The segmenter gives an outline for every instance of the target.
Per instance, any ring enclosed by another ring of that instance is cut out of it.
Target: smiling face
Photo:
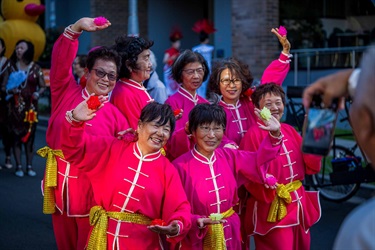
[[[284,105],[281,97],[276,95],[272,93],[266,93],[263,98],[260,99],[259,104],[259,108],[262,109],[264,108],[262,107],[267,107],[270,111],[273,116],[279,121],[280,121],[283,115],[284,107]]]
[[[220,92],[222,95],[222,99],[225,103],[230,104],[234,104],[239,100],[242,90],[242,83],[240,79],[235,75],[232,75],[231,71],[229,69],[225,69],[221,72],[220,77],[220,82],[219,84]]]
[[[103,77],[101,77],[97,76],[96,70],[99,70],[108,73],[116,75],[117,73],[117,68],[115,62],[111,61],[106,61],[101,59],[97,59],[91,71],[87,72],[87,79],[86,88],[89,93],[90,94],[94,93],[97,95],[106,95],[111,91],[112,91],[115,86],[116,82],[116,78],[115,80],[109,80],[108,78],[108,74]]]
[[[136,64],[137,65],[136,69],[133,69],[132,68],[130,80],[131,79],[138,82],[142,82],[150,78],[150,75],[152,71],[152,64],[150,58],[150,51],[148,48],[141,53],[138,56]]]
[[[196,147],[197,151],[209,159],[212,155],[214,151],[220,144],[222,140],[224,133],[224,131],[223,126],[218,124],[214,122],[210,123],[212,124],[203,124],[199,126],[198,126],[196,130],[192,132],[192,134],[195,138],[196,142]]]
[[[204,70],[200,70],[205,68],[203,66],[201,63],[197,62],[192,62],[194,63],[189,63],[183,68],[182,75],[182,87],[190,93],[190,94],[195,95],[197,89],[202,85],[204,74]]]
[[[150,122],[139,122],[137,132],[138,130],[138,144],[140,148],[143,155],[154,153],[160,150],[167,142],[170,137],[171,129],[169,120],[165,125],[158,125],[157,121],[159,121],[160,117]]]

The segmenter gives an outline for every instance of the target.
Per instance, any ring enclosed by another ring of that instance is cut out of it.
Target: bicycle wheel
[[[332,166],[331,161],[334,159],[346,157],[355,157],[354,153],[347,148],[339,145],[332,147],[332,148],[327,156],[322,159],[322,163],[321,170],[318,174],[312,175],[312,186],[315,190],[319,190],[322,197],[327,200],[337,202],[342,202],[347,200],[351,198],[358,190],[360,186],[360,183],[349,184],[341,185],[336,185],[331,183],[330,178],[330,173],[332,173]]]

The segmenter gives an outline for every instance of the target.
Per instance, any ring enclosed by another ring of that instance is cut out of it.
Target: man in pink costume
[[[152,66],[150,58],[150,49],[154,42],[140,37],[129,37],[124,35],[117,38],[114,46],[113,47],[120,55],[122,59],[122,65],[119,74],[119,80],[111,95],[110,101],[120,110],[127,119],[131,128],[136,129],[140,114],[143,107],[148,103],[154,101],[147,91],[147,90],[143,85],[143,81],[149,79],[152,71]]]
[[[306,191],[301,183],[305,177],[305,174],[315,174],[319,172],[321,157],[319,156],[302,153],[301,148],[302,138],[295,129],[287,124],[281,123],[281,131],[284,135],[280,152],[276,158],[269,163],[267,173],[273,175],[278,181],[278,188],[276,190],[267,189],[262,185],[251,183],[245,184],[246,189],[249,191],[250,195],[246,203],[246,211],[242,223],[245,233],[244,240],[249,247],[249,239],[250,235],[254,235],[255,243],[257,249],[310,249],[310,227],[320,219],[321,213],[318,191]],[[275,84],[271,83],[260,86],[253,94],[252,99],[255,106],[259,108],[267,107],[275,118],[280,120],[283,114],[285,102],[285,94],[282,88]],[[256,150],[261,147],[261,143],[268,134],[254,126],[246,134],[239,148],[242,149],[252,151]],[[279,197],[278,194],[284,186],[290,196],[284,197],[286,206],[286,212],[282,217],[272,218],[271,213],[272,202]]]
[[[173,163],[179,172],[184,187],[192,207],[192,226],[188,235],[182,243],[182,249],[240,249],[241,245],[240,224],[239,216],[235,213],[233,208],[238,202],[237,187],[250,180],[259,183],[267,183],[267,177],[263,170],[269,161],[275,158],[279,150],[282,136],[279,132],[280,124],[275,118],[265,128],[276,135],[266,137],[257,153],[225,148],[218,148],[224,132],[226,121],[225,113],[221,107],[215,104],[198,104],[191,112],[189,118],[189,131],[195,139],[196,143],[193,149],[176,159]],[[221,230],[218,226],[222,228],[225,237],[219,240],[213,239],[220,236],[215,233],[211,234],[211,231]],[[224,216],[218,221],[212,221],[211,214],[220,214]],[[189,140],[177,139],[178,131],[175,139],[180,141],[182,146]],[[220,225],[211,226],[215,223],[220,223]]]
[[[245,134],[251,126],[256,125],[257,119],[254,113],[254,106],[250,98],[252,91],[251,86],[253,82],[253,77],[248,66],[244,63],[234,58],[229,58],[216,61],[213,66],[210,81],[209,90],[221,97],[218,103],[223,107],[227,115],[227,122],[225,134],[232,141],[239,145]],[[261,85],[270,82],[274,82],[281,85],[290,69],[290,44],[285,35],[281,36],[278,28],[274,28],[270,31],[275,34],[284,48],[278,59],[271,62],[264,72],[261,81]]]
[[[108,95],[116,83],[120,62],[120,58],[116,52],[105,47],[101,47],[89,53],[87,61],[87,67],[86,71],[87,83],[84,89],[75,81],[71,67],[78,50],[78,38],[83,31],[94,31],[106,28],[111,24],[108,22],[102,26],[96,26],[91,18],[82,18],[72,25],[66,28],[64,32],[55,43],[52,54],[52,65],[50,75],[50,84],[52,104],[52,110],[47,131],[46,140],[49,147],[42,148],[37,152],[47,159],[47,164],[44,182],[44,203],[43,210],[45,214],[52,214],[53,226],[58,249],[84,249],[89,231],[89,209],[95,204],[90,182],[87,176],[64,158],[64,154],[61,150],[61,143],[69,136],[61,133],[61,127],[65,119],[65,113],[73,108],[79,103],[93,95]],[[108,104],[98,112],[96,118],[88,124],[86,132],[93,134],[114,137],[119,132],[129,127],[125,117],[112,105]],[[48,163],[56,160],[58,165],[53,166]]]
[[[84,133],[87,128],[87,123],[95,120],[93,110],[89,110],[86,103],[82,102],[73,111],[67,113],[67,121],[63,124],[62,134],[69,135],[67,140],[63,142],[62,148],[68,159],[75,163],[77,167],[86,173],[92,182],[96,204],[90,211],[91,222],[94,227],[90,235],[88,249],[163,249],[161,237],[166,234],[167,240],[173,246],[183,239],[190,227],[190,207],[177,172],[173,165],[160,153],[160,149],[170,137],[175,125],[175,118],[169,105],[154,102],[147,105],[142,110],[137,128],[138,138],[137,142],[130,142],[119,140],[115,138],[94,136]],[[152,221],[156,219],[165,222],[165,225],[153,225]]]

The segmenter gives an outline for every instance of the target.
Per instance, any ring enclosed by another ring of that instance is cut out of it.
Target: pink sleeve
[[[122,141],[118,140],[114,137],[102,136],[94,136],[85,132],[85,122],[81,125],[75,126],[71,125],[68,121],[64,120],[61,127],[61,137],[65,139],[61,141],[61,146],[65,159],[70,162],[76,167],[88,172],[97,173],[104,170],[110,160],[111,152],[119,152],[120,148],[114,149],[114,144],[126,144]]]
[[[51,58],[50,84],[52,107],[55,111],[67,91],[77,86],[77,84],[72,73],[72,65],[77,53],[78,49],[78,39],[72,40],[64,36],[62,33],[56,42],[55,42],[52,53]]]
[[[186,133],[184,128],[178,129],[180,130],[175,131],[171,137],[168,141],[166,147],[167,157],[171,162],[175,159],[192,149],[194,145],[193,139],[189,137]]]
[[[276,139],[268,135],[263,139],[258,148],[253,148],[251,152],[239,150],[236,152],[235,163],[236,171],[239,175],[238,182],[238,186],[247,183],[249,179],[250,181],[263,184],[266,179],[266,175],[269,166],[269,162],[276,158],[278,156],[281,146],[281,140]],[[245,178],[241,178],[242,175]]]
[[[286,55],[282,52],[279,57],[279,59],[272,61],[270,65],[266,68],[263,74],[260,82],[263,84],[273,82],[281,86],[287,75],[289,71],[290,67],[290,59],[289,59],[291,55]]]
[[[182,185],[180,177],[177,170],[171,163],[166,160],[168,162],[168,166],[165,171],[166,184],[164,197],[165,197],[162,215],[162,219],[166,221],[169,225],[173,220],[177,220],[182,223],[182,227],[180,224],[180,231],[178,235],[173,237],[168,237],[167,240],[172,243],[177,243],[183,239],[191,228],[191,221],[190,214],[191,208],[186,196],[185,191]]]

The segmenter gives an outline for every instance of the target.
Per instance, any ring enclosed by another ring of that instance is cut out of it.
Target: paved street
[[[5,250],[19,250],[23,249],[48,250],[52,250],[57,249],[53,233],[51,216],[42,214],[41,180],[43,177],[45,162],[44,158],[35,155],[33,163],[34,170],[38,173],[36,177],[30,177],[26,175],[22,178],[14,176],[14,167],[10,170],[3,168],[0,172],[0,249]],[[45,140],[45,129],[43,130],[38,130],[36,136],[35,149],[38,149],[46,145]],[[0,145],[0,165],[4,165],[5,159],[2,142]],[[23,157],[23,162],[25,166],[25,160]]]
[[[21,250],[25,249],[48,250],[57,250],[53,234],[51,216],[42,214],[42,197],[40,189],[40,180],[42,179],[45,164],[45,160],[39,156],[35,156],[34,161],[34,168],[37,173],[36,177],[25,176],[21,178],[14,176],[14,168],[9,170],[3,168],[0,173],[0,249],[5,250]],[[344,217],[357,205],[366,199],[362,197],[368,197],[373,193],[361,191],[359,196],[353,198],[348,202],[338,204],[322,200],[321,202],[323,213],[321,220],[312,228],[312,250],[319,250],[332,249],[332,245],[338,229]],[[36,140],[36,150],[45,146],[45,129],[42,128],[37,131]],[[4,164],[4,158],[2,145],[0,145],[0,163]]]

